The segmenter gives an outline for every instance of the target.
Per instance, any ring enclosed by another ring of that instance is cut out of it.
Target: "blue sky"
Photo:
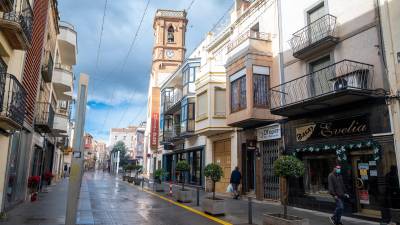
[[[105,0],[60,0],[58,3],[61,20],[72,23],[78,33],[78,62],[75,68],[75,73],[78,78],[81,71],[90,75],[88,103],[85,130],[91,134],[97,139],[108,141],[108,134],[111,127],[125,127],[129,125],[137,125],[146,119],[146,109],[147,93],[153,41],[153,35],[152,24],[156,9],[170,9],[179,10],[186,9],[192,0],[151,0],[149,8],[136,42],[124,68],[122,68],[123,62],[135,33],[146,4],[147,0],[108,0],[106,15],[98,66],[96,71],[96,59],[99,42],[102,18]],[[188,14],[189,25],[187,30],[186,43],[187,51],[190,52],[204,38],[207,33],[229,7],[233,5],[233,0],[195,0]]]

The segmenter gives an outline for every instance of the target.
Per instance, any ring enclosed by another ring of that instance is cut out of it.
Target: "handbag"
[[[233,193],[233,188],[232,184],[229,184],[227,187],[226,192],[229,193]]]

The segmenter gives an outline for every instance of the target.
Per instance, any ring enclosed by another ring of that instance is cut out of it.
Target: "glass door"
[[[373,156],[369,154],[367,155],[358,155],[352,157],[353,174],[356,202],[356,206],[358,213],[368,216],[379,218],[381,217],[380,206],[379,202],[380,197],[380,193],[378,187],[378,174],[377,161],[373,160]]]

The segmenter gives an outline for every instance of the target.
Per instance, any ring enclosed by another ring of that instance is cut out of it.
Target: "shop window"
[[[221,88],[216,88],[215,91],[215,99],[214,106],[215,104],[214,111],[214,115],[217,116],[225,116],[226,114],[226,104],[225,106],[226,98],[226,90]]]
[[[167,33],[168,43],[174,43],[174,29],[172,25],[170,25],[168,29],[168,35]]]
[[[204,92],[197,96],[197,116],[200,117],[206,117],[208,113],[208,109],[207,98],[208,97],[207,92]]]
[[[235,80],[231,81],[231,97],[230,95],[231,101],[231,113],[236,112],[245,109],[247,104],[246,99],[246,76],[244,75],[239,78]]]
[[[305,160],[306,164],[307,170],[305,174],[305,186],[306,192],[310,194],[325,195],[329,195],[328,186],[328,176],[336,164],[336,155],[329,155],[327,156],[323,156],[316,158],[310,158]]]

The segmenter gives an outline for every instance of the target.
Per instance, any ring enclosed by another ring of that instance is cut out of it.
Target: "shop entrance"
[[[378,174],[377,161],[374,160],[372,154],[364,154],[353,152],[352,155],[353,178],[354,184],[354,192],[356,199],[356,204],[357,214],[365,215],[370,217],[381,218],[380,203],[380,198],[378,186]]]
[[[255,149],[249,149],[246,144],[242,144],[242,162],[243,182],[243,191],[247,192],[251,192],[254,191],[255,187]]]
[[[221,180],[221,181],[216,183],[216,192],[225,193],[230,181],[231,167],[231,146],[230,139],[225,139],[227,140],[218,141],[214,142],[213,155],[214,163],[219,164],[222,168],[224,175]]]

